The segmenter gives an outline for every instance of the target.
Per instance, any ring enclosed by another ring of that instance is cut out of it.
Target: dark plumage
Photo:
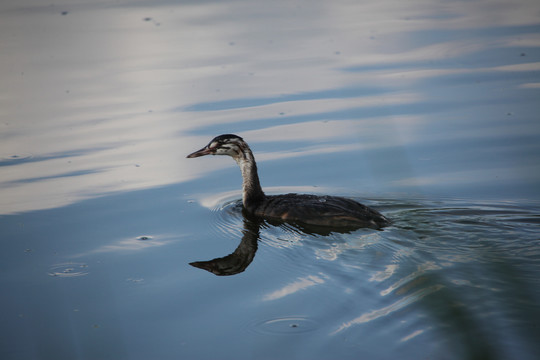
[[[206,155],[228,155],[234,158],[240,167],[243,179],[243,195],[242,199],[244,208],[248,213],[269,220],[274,220],[311,225],[338,228],[355,228],[366,227],[378,229],[389,224],[389,220],[377,211],[355,201],[344,197],[307,195],[308,194],[289,194],[269,196],[265,195],[261,187],[258,176],[256,163],[250,148],[242,138],[236,135],[227,134],[215,137],[207,146],[187,156],[189,158],[193,158]]]

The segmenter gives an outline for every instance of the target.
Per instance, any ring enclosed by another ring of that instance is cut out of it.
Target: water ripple
[[[423,298],[443,288],[444,287],[438,284],[423,288],[422,288],[411,294],[402,298],[388,306],[365,313],[351,320],[344,323],[337,329],[330,334],[335,335],[354,325],[369,322],[390,314],[414,303],[419,301]]]
[[[291,316],[289,317],[284,317],[258,321],[254,323],[250,324],[250,328],[255,332],[266,335],[288,335],[301,334],[314,331],[319,328],[319,323],[307,317],[299,316]]]
[[[79,263],[69,262],[67,263],[57,264],[50,267],[48,274],[49,276],[66,278],[77,277],[88,275],[88,265],[84,263]]]
[[[237,200],[227,200],[221,203],[215,204],[215,206],[211,208],[212,218],[210,225],[211,231],[217,235],[215,236],[224,236],[232,239],[236,238],[240,240],[242,236],[243,223],[242,208],[242,204],[240,200],[236,199]]]
[[[19,164],[29,161],[33,158],[33,155],[29,153],[18,153],[20,154],[0,155],[0,166],[16,165]]]

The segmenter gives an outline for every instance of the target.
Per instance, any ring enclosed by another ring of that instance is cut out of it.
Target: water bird
[[[377,211],[351,199],[336,196],[301,194],[292,193],[280,195],[267,195],[263,192],[259,179],[255,158],[248,144],[239,136],[232,134],[224,134],[214,138],[203,148],[188,155],[187,158],[194,158],[209,155],[229,155],[236,161],[240,168],[243,180],[242,189],[242,198],[243,208],[248,214],[272,221],[278,221],[296,224],[323,227],[355,229],[365,227],[376,229],[389,225],[390,221]]]

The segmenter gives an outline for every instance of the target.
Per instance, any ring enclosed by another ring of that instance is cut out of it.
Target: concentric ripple
[[[5,154],[0,155],[0,165],[13,165],[24,162],[33,158],[33,155],[29,153],[20,153],[18,154],[13,154],[3,155]]]
[[[53,265],[49,270],[48,273],[49,276],[66,278],[77,277],[88,275],[88,265],[84,263],[78,263],[68,262],[70,263],[65,263]]]
[[[241,231],[243,228],[243,224],[242,205],[241,200],[231,200],[218,204],[211,209],[214,219],[211,224],[212,228],[217,234],[237,237],[241,236]]]

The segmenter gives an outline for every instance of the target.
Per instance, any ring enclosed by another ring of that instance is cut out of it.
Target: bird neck
[[[243,181],[242,187],[243,191],[242,197],[244,208],[250,212],[251,212],[264,200],[265,196],[260,184],[257,168],[254,156],[249,148],[244,148],[241,155],[235,158],[241,170]]]

